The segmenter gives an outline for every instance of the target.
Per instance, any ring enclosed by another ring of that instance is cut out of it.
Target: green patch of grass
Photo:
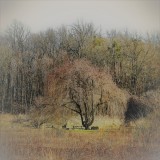
[[[88,133],[92,133],[99,132],[99,130],[90,130],[76,129],[69,129],[71,130],[67,130],[65,131],[76,133],[83,133],[81,134],[85,133],[83,134]]]

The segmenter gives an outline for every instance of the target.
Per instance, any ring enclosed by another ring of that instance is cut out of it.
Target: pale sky
[[[32,32],[36,32],[42,30],[44,30],[50,27],[54,28],[59,26],[63,24],[70,25],[78,20],[82,20],[86,22],[93,22],[97,27],[101,26],[102,30],[108,30],[112,29],[123,30],[127,29],[130,31],[136,31],[142,33],[148,32],[150,33],[160,31],[160,0],[56,0],[10,0],[0,0],[0,32],[2,33],[6,30],[7,26],[11,24],[15,20],[20,21],[26,25],[30,28]]]

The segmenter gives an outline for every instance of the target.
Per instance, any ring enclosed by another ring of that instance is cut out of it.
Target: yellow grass
[[[119,129],[113,129],[107,130],[103,128],[98,131],[67,130],[59,129],[49,129],[45,128],[41,129],[36,129],[29,127],[23,127],[23,126],[13,122],[15,117],[10,115],[0,115],[0,121],[1,119],[0,128],[0,160],[136,160],[158,160],[160,155],[159,152],[159,143],[152,141],[148,142],[144,134],[141,134],[146,131],[133,129],[124,127],[120,127]]]

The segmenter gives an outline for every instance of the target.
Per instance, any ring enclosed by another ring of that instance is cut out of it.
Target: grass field
[[[150,128],[128,127],[120,127],[116,129],[101,129],[97,131],[71,130],[55,129],[48,128],[37,129],[29,127],[26,127],[21,124],[13,123],[15,118],[14,116],[5,114],[0,114],[0,160],[159,160],[160,158],[159,131],[152,132]]]

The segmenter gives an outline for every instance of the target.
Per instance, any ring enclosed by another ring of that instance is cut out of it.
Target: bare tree
[[[73,53],[74,57],[76,54],[80,59],[82,56],[82,54],[81,49],[88,43],[86,43],[89,39],[95,37],[97,33],[96,34],[96,30],[93,24],[91,23],[84,23],[83,21],[79,21],[73,25],[72,26],[70,32],[70,41],[72,42],[70,46],[70,52]]]
[[[28,39],[30,35],[30,30],[24,25],[20,22],[16,21],[14,21],[9,27],[7,30],[7,37],[9,44],[11,48],[15,53],[17,52],[21,52],[21,53],[25,51],[27,48]]]
[[[11,108],[10,101],[11,96],[10,87],[10,70],[11,70],[10,66],[10,62],[12,57],[11,58],[12,53],[10,49],[5,45],[0,43],[0,110],[1,112],[10,111],[10,106]]]
[[[64,103],[66,104],[62,105],[79,114],[81,119],[82,125],[84,126],[85,130],[88,130],[91,125],[93,124],[94,120],[95,112],[98,106],[102,104],[102,94],[99,94],[98,97],[98,101],[95,97],[96,95],[95,90],[95,86],[93,78],[89,76],[85,76],[79,72],[77,71],[72,75],[71,80],[71,82],[69,86],[69,97],[71,101],[68,103]]]

